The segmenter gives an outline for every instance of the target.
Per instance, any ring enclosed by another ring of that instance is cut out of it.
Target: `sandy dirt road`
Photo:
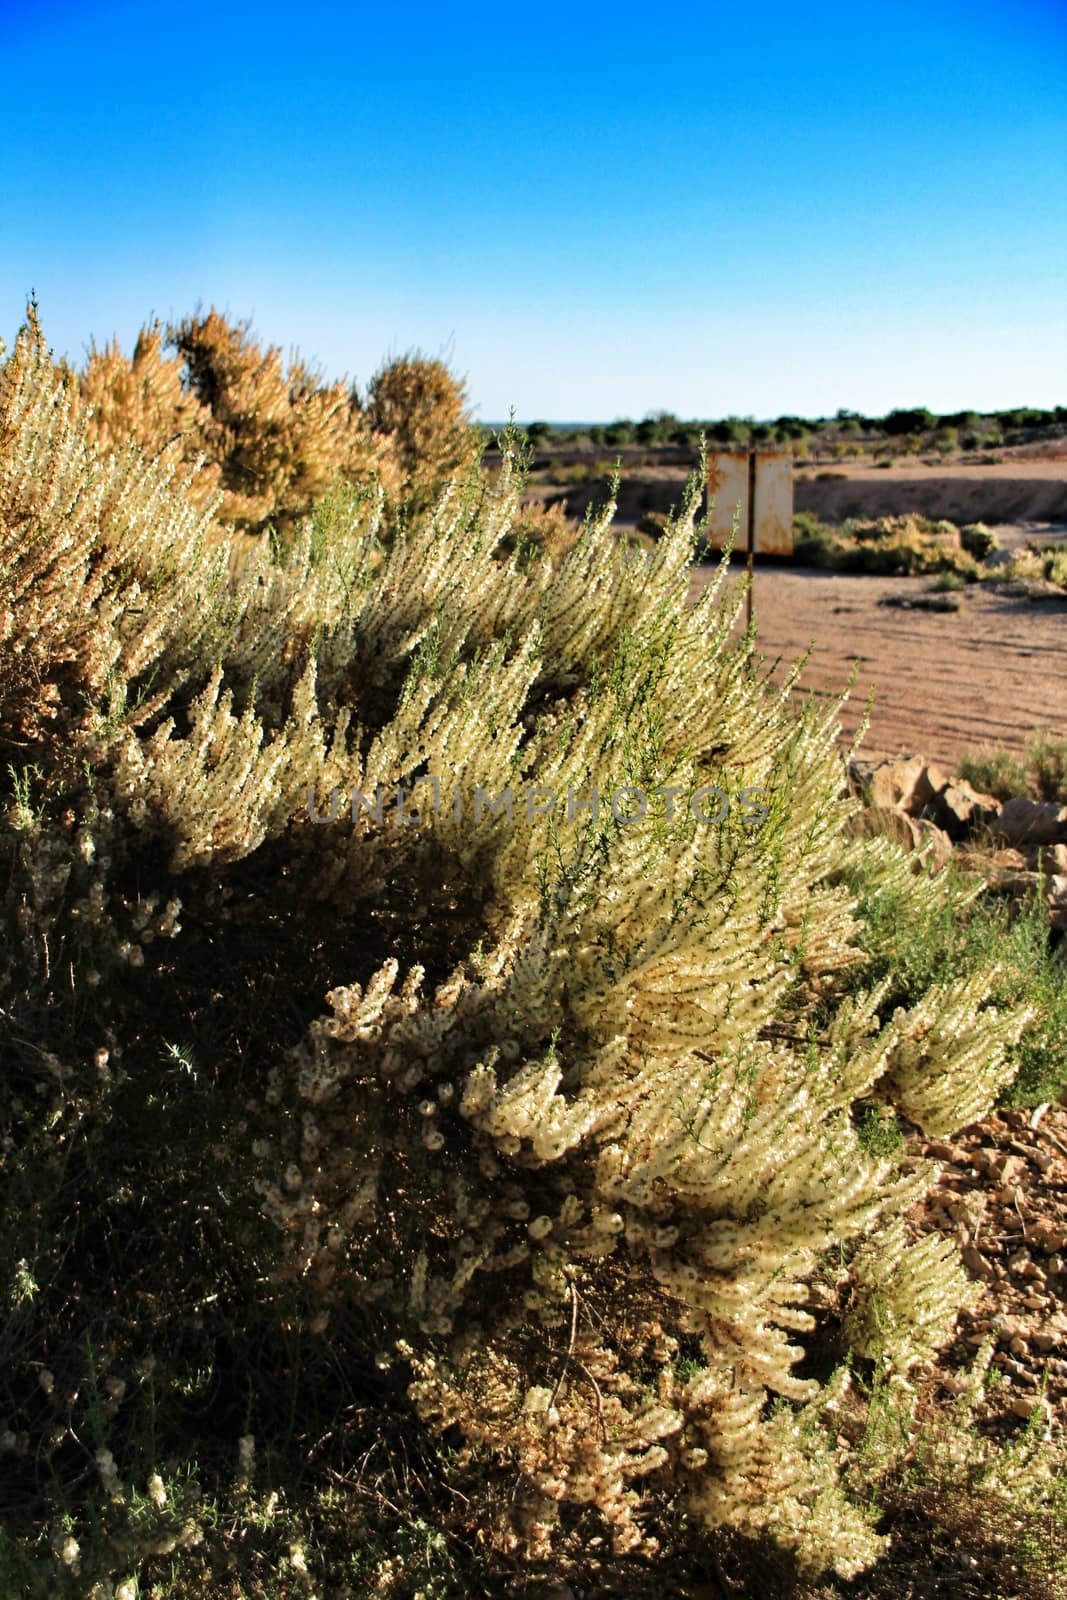
[[[949,765],[962,754],[995,747],[1020,752],[1035,729],[1067,737],[1067,602],[1036,604],[973,587],[959,593],[960,610],[951,614],[897,609],[878,604],[889,595],[914,596],[930,588],[923,579],[856,576],[780,567],[756,571],[755,608],[760,650],[779,678],[810,645],[813,653],[800,681],[812,692],[830,698],[843,692],[856,659],[861,665],[856,686],[842,713],[843,737],[850,737],[861,720],[871,688],[876,692],[871,726],[862,748],[867,757],[917,752]],[[715,569],[694,568],[691,593],[697,594]]]

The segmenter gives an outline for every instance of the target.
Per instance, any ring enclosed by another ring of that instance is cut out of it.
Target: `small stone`
[[[1032,1335],[1032,1344],[1040,1351],[1045,1352],[1057,1348],[1061,1342],[1056,1334],[1043,1330]]]
[[[1011,1340],[1009,1344],[1009,1348],[1012,1354],[1020,1358],[1026,1356],[1029,1352],[1029,1347],[1026,1341],[1020,1337],[1016,1337]]]
[[[932,1140],[925,1145],[925,1153],[930,1159],[956,1163],[962,1163],[966,1158],[965,1152],[961,1150],[959,1146],[943,1140]]]
[[[1039,1411],[1042,1415],[1043,1420],[1047,1426],[1051,1420],[1048,1405],[1042,1398],[1038,1397],[1033,1400],[1020,1396],[1012,1399],[1009,1403],[1009,1409],[1012,1414],[1029,1420],[1035,1410]]]
[[[1045,1252],[1049,1254],[1063,1251],[1067,1246],[1067,1238],[1062,1227],[1046,1216],[1036,1220],[1027,1230],[1029,1242],[1036,1245]]]
[[[988,1282],[995,1281],[995,1273],[989,1262],[973,1244],[968,1244],[963,1247],[962,1253],[963,1261],[969,1271]]]

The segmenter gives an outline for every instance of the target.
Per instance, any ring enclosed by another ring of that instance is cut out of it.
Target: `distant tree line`
[[[638,421],[622,417],[606,424],[562,425],[535,420],[524,430],[536,451],[588,447],[696,448],[702,435],[714,446],[733,448],[756,446],[791,448],[802,454],[806,445],[896,442],[902,448],[930,448],[941,451],[978,449],[1023,442],[1046,431],[1061,432],[1067,427],[1067,406],[1046,409],[1023,407],[987,413],[970,410],[939,414],[924,407],[897,408],[878,418],[841,407],[831,419],[781,415],[771,421],[733,415],[719,419],[682,419],[667,410],[653,411]]]

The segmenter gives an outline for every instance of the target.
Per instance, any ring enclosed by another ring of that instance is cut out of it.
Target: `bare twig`
[[[599,1429],[602,1443],[607,1444],[607,1433],[603,1408],[603,1397],[596,1379],[592,1373],[584,1363],[575,1358],[575,1364],[588,1380],[593,1388],[596,1398]]]
[[[576,1288],[573,1280],[568,1280],[568,1287],[571,1298],[572,1309],[569,1345],[549,1401],[549,1410],[554,1404],[561,1388],[575,1348],[576,1340],[578,1316],[578,1297]]]
[[[1037,1130],[1038,1136],[1050,1143],[1063,1155],[1067,1157],[1067,1147],[1057,1138],[1045,1129],[1039,1127]]]

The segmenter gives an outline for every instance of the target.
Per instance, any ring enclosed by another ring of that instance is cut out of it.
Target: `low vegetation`
[[[1067,738],[1035,732],[1021,758],[1004,751],[990,751],[963,758],[959,772],[977,789],[1003,800],[1022,795],[1034,800],[1067,805]]]
[[[823,524],[810,512],[794,516],[794,554],[799,563],[838,571],[886,575],[926,575],[952,573],[967,581],[978,581],[979,567],[960,530],[951,522],[908,515],[865,520],[851,519],[839,526]]]
[[[1013,1105],[1033,1105],[1058,1098],[1067,1088],[1067,950],[1050,942],[1047,906],[1037,892],[1018,903],[990,891],[979,871],[960,869],[953,859],[937,878],[939,889],[918,908],[900,898],[897,889],[883,886],[864,864],[852,870],[849,877],[867,933],[868,962],[856,970],[852,981],[861,987],[885,982],[892,1004],[910,1005],[933,984],[965,980],[974,972],[997,968],[993,989],[994,1004],[1004,1007],[1028,1004],[1031,1017],[1011,1051],[1017,1070],[1005,1101]]]

